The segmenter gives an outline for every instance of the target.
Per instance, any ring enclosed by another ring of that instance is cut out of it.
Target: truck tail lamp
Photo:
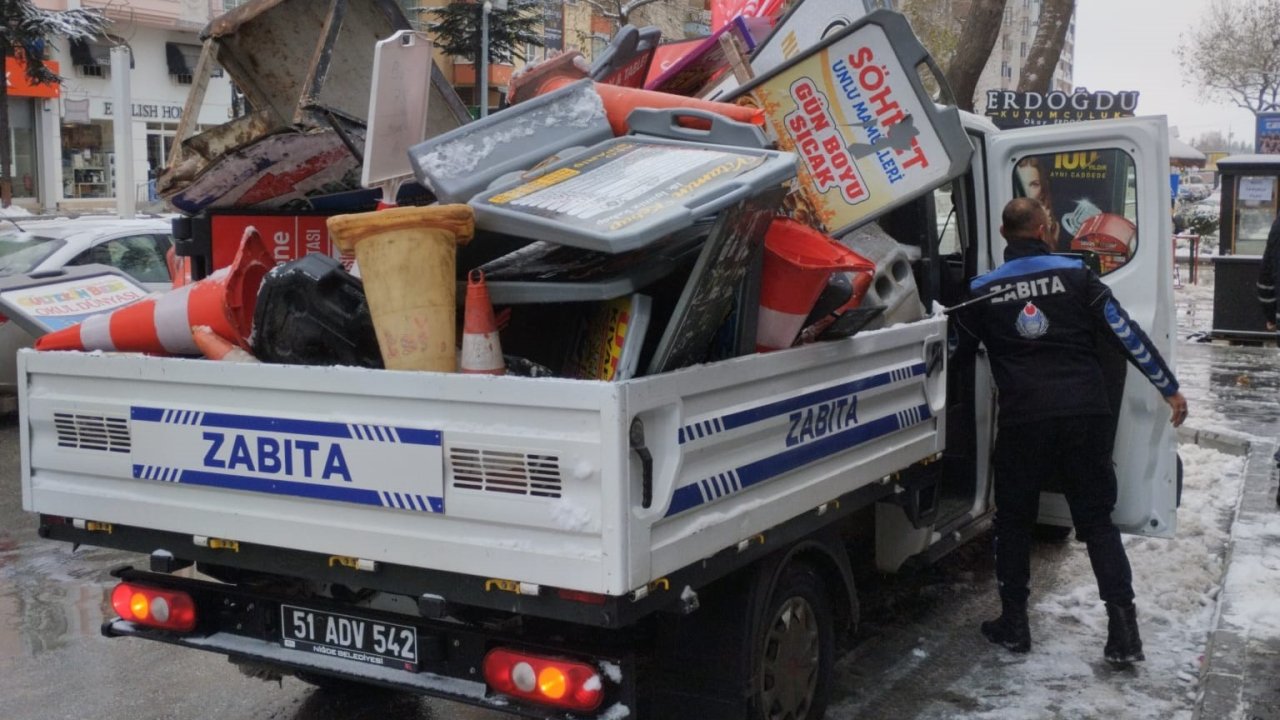
[[[192,597],[186,592],[161,589],[125,582],[114,587],[112,594],[112,604],[115,611],[123,620],[145,626],[188,633],[196,627],[196,609]]]
[[[496,691],[511,697],[542,705],[577,711],[591,711],[599,706],[603,697],[603,684],[599,671],[586,663],[536,655],[505,648],[495,648],[486,655],[483,665],[485,681]]]

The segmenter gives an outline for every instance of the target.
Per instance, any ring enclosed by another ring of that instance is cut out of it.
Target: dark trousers
[[[1117,498],[1117,483],[1111,457],[1114,440],[1114,426],[1106,416],[1076,416],[1002,425],[998,433],[995,455],[995,543],[997,576],[1002,601],[1026,602],[1029,594],[1031,533],[1037,516],[1041,480],[1052,472],[1060,475],[1078,540],[1085,541],[1102,600],[1126,605],[1134,598],[1131,569],[1118,531],[1109,519]]]

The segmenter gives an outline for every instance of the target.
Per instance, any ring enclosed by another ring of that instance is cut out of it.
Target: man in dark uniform
[[[1256,285],[1257,298],[1264,316],[1266,329],[1273,332],[1277,332],[1277,285],[1280,281],[1280,214],[1278,214],[1270,229],[1267,239]],[[1280,467],[1280,449],[1273,455],[1273,459]],[[1280,488],[1277,488],[1276,503],[1280,506]],[[1280,334],[1276,340],[1280,345]]]
[[[998,430],[995,453],[995,551],[1002,615],[981,625],[986,638],[1015,652],[1028,652],[1031,644],[1027,614],[1031,533],[1038,511],[1040,480],[1059,468],[1065,470],[1064,487],[1077,537],[1084,542],[1110,620],[1104,658],[1116,666],[1144,659],[1136,618],[1131,569],[1118,531],[1109,519],[1117,498],[1117,482],[1112,461],[1114,427],[1100,359],[1099,337],[1116,341],[1130,361],[1140,369],[1172,409],[1174,427],[1185,421],[1188,410],[1175,378],[1147,336],[1125,313],[1101,279],[1078,259],[1050,255],[1050,221],[1044,208],[1032,198],[1016,198],[1004,208],[1000,232],[1008,240],[1003,266],[972,281],[970,289],[974,297],[996,294],[963,310],[957,319],[961,352],[974,352],[979,340],[986,346],[998,392]]]
[[[1257,295],[1265,320],[1267,329],[1273,331],[1277,329],[1277,301],[1276,287],[1280,279],[1280,214],[1278,214],[1268,234],[1257,282]]]

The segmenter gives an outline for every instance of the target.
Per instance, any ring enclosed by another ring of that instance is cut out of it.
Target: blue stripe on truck
[[[678,444],[683,444],[792,412],[799,409],[874,388],[892,384],[923,375],[926,367],[924,363],[917,364],[881,373],[849,382],[720,416],[683,425],[678,431]]]
[[[435,496],[410,495],[373,490],[258,478],[228,473],[218,473],[185,469],[178,472],[176,468],[159,468],[153,466],[134,464],[133,477],[139,479],[152,479],[183,484],[297,497],[311,498],[426,512],[442,513],[444,508],[443,498]]]
[[[754,485],[779,476],[804,466],[896,432],[930,420],[932,415],[928,404],[917,406],[855,426],[851,428],[736,468],[730,472],[738,477],[740,484],[728,492],[712,497],[704,496],[703,482],[676,488],[665,518],[734,494]]]
[[[332,422],[168,409],[138,406],[132,406],[131,419],[135,421],[169,424],[197,425],[207,427],[265,432],[274,432],[344,439],[355,439],[371,441],[436,446],[442,445],[442,431],[366,424],[349,424]]]

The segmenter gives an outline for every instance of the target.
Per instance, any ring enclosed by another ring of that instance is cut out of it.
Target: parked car
[[[1179,185],[1178,192],[1178,198],[1184,200],[1193,202],[1201,200],[1209,196],[1212,191],[1212,187],[1206,184],[1191,181],[1187,181]]]
[[[99,263],[121,269],[149,291],[164,291],[172,286],[165,256],[172,244],[171,223],[167,218],[128,220],[93,218],[70,220],[21,222],[21,227],[10,222],[0,220],[0,277],[54,270],[69,266]],[[11,405],[16,389],[16,351],[33,344],[35,337],[0,314],[0,411]]]

